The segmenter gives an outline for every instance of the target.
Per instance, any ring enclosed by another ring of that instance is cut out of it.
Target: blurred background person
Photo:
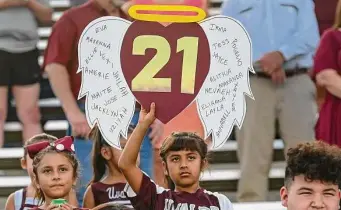
[[[49,23],[52,19],[52,10],[49,5],[49,0],[0,0],[0,91],[0,148],[4,143],[4,127],[6,119],[8,107],[8,91],[11,87],[16,104],[17,115],[22,124],[22,137],[24,141],[37,134],[42,132],[40,121],[40,112],[38,103],[40,88],[41,69],[38,63],[39,52],[36,46],[39,39],[38,30],[38,23]]]
[[[321,108],[318,121],[316,125],[316,139],[320,139],[331,144],[335,144],[341,147],[341,56],[341,30],[340,32],[341,24],[341,2],[340,0],[337,6],[335,21],[333,27],[325,32],[322,37],[314,59],[313,77],[318,85],[326,89],[326,96]]]
[[[273,142],[276,132],[275,123],[278,119],[280,133],[285,145],[285,155],[288,148],[295,146],[299,143],[314,138],[314,126],[316,121],[317,109],[315,96],[317,89],[307,73],[313,64],[313,56],[319,40],[318,26],[314,10],[314,2],[309,0],[281,2],[283,1],[253,0],[244,1],[236,0],[228,0],[222,4],[222,14],[236,19],[241,22],[249,34],[252,41],[255,74],[250,74],[250,82],[253,95],[255,100],[246,97],[247,109],[242,128],[236,132],[238,146],[237,150],[241,173],[238,185],[237,198],[238,202],[266,201],[268,188],[268,177],[271,166],[273,154]]]
[[[321,35],[334,24],[335,14],[336,9],[338,0],[327,0],[329,1],[321,0],[314,0],[315,4],[315,11],[319,27],[320,36]],[[316,83],[317,89],[317,103],[320,110],[321,108],[323,103],[326,96],[326,92],[324,87],[322,87],[317,84]]]

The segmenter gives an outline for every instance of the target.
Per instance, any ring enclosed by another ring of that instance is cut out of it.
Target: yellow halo
[[[206,15],[205,11],[200,8],[194,6],[180,5],[134,5],[129,8],[128,12],[131,17],[137,20],[147,21],[160,22],[170,22],[183,23],[198,22],[202,20],[206,17]],[[163,11],[170,12],[168,11],[175,12],[195,12],[198,14],[196,15],[173,15],[151,14],[140,14],[136,12],[140,10],[149,11],[165,12]]]

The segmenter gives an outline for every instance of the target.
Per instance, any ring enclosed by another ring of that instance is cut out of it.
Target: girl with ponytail
[[[124,176],[121,172],[118,167],[118,161],[121,154],[121,151],[117,149],[110,146],[104,139],[101,134],[99,127],[97,125],[90,131],[90,137],[94,142],[92,152],[93,177],[85,193],[83,201],[83,207],[86,208],[94,208],[94,207],[104,203],[117,201],[118,203],[126,205],[131,208],[130,201],[126,197],[124,193],[124,188],[126,184],[126,180]],[[121,137],[120,141],[121,147],[124,148],[127,140]],[[131,125],[128,130],[128,139],[134,128]]]

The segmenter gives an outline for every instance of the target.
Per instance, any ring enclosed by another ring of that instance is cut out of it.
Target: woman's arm
[[[327,69],[317,73],[316,78],[317,84],[326,88],[328,92],[337,97],[341,99],[341,77],[337,72],[336,70],[332,69]]]
[[[119,159],[118,166],[126,178],[128,183],[135,193],[139,193],[142,181],[143,175],[142,171],[137,167],[137,159],[143,139],[146,134],[148,129],[155,119],[155,104],[152,102],[149,114],[143,107],[140,112],[139,122],[130,137]]]
[[[41,3],[36,0],[28,0],[27,2],[27,6],[34,14],[40,22],[44,23],[48,23],[52,22],[52,14],[53,10],[49,7]]]

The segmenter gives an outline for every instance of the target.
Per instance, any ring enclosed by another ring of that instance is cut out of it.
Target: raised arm
[[[141,186],[143,175],[142,171],[138,168],[137,163],[137,159],[143,139],[148,129],[155,119],[155,104],[152,102],[149,114],[143,107],[140,112],[139,122],[130,137],[119,159],[118,166],[126,178],[128,183],[135,193],[139,193]]]

